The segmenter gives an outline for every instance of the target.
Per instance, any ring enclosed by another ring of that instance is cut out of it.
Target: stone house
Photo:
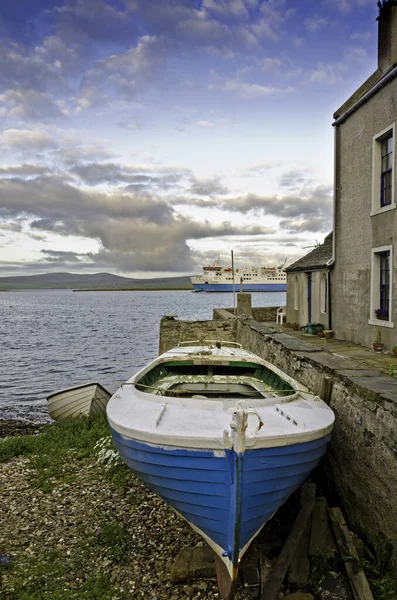
[[[321,323],[325,329],[331,329],[331,310],[332,244],[333,236],[332,232],[326,236],[323,244],[316,247],[309,253],[286,268],[287,276],[287,285],[286,318],[287,322],[296,323],[301,326],[311,323]]]
[[[397,343],[396,324],[397,290],[397,276],[395,271],[397,242],[396,165],[395,143],[397,114],[397,0],[383,0],[379,5],[378,28],[378,68],[369,78],[334,114],[335,153],[334,228],[334,260],[332,306],[332,327],[337,338],[370,346],[376,332],[381,330],[382,340],[388,350]]]

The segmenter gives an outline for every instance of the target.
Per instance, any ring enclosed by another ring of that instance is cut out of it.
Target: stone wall
[[[375,369],[366,369],[362,363],[330,354],[309,343],[285,334],[269,334],[263,331],[263,325],[254,322],[246,323],[238,321],[236,340],[246,349],[259,355],[302,383],[315,393],[321,395],[325,377],[331,377],[333,384],[329,404],[335,413],[336,421],[328,453],[328,457],[334,479],[333,484],[341,502],[347,521],[358,532],[364,533],[370,540],[382,535],[391,541],[397,551],[397,519],[390,517],[397,513],[397,405],[396,380],[380,375]]]
[[[236,332],[237,320],[233,319],[212,321],[182,321],[167,317],[162,317],[160,324],[159,355],[171,348],[176,346],[179,342],[193,340],[200,340],[235,341],[236,337]]]
[[[252,316],[255,321],[262,322],[276,322],[276,315],[278,307],[252,307]],[[221,309],[215,308],[213,311],[213,320],[220,320],[234,317],[233,312],[233,308]]]

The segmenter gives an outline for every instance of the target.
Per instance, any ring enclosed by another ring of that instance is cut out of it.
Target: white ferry
[[[277,292],[285,292],[287,288],[287,284],[286,273],[283,267],[245,267],[234,269],[234,282],[236,291],[242,290],[248,292],[262,291]],[[233,291],[233,271],[231,267],[223,267],[219,265],[213,266],[203,266],[203,271],[201,275],[191,277],[191,281],[195,292],[228,292]]]

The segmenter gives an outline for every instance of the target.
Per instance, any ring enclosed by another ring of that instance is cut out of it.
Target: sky
[[[332,228],[333,160],[333,113],[377,67],[377,0],[0,0],[0,276],[64,271],[82,273],[106,271],[129,277],[175,276],[200,272],[202,264],[229,264],[232,249],[236,266],[290,264],[311,250]]]

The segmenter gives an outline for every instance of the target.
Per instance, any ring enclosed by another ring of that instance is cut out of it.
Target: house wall
[[[362,105],[343,122],[337,128],[335,139],[336,162],[335,197],[335,265],[334,269],[332,322],[336,337],[364,345],[370,346],[377,328],[381,328],[383,341],[388,349],[397,343],[395,328],[390,328],[384,325],[371,325],[368,321],[374,317],[370,312],[371,274],[371,248],[393,245],[391,253],[392,264],[396,264],[396,237],[397,215],[395,209],[370,217],[372,205],[372,165],[373,137],[397,121],[397,80],[393,79],[382,88],[368,101]],[[396,299],[396,288],[397,276],[392,283],[392,297]],[[396,312],[396,303],[394,299],[391,309],[392,319]],[[396,177],[396,153],[394,153],[394,181]]]
[[[298,323],[299,327],[308,324],[308,285],[306,272],[293,272],[287,274],[287,299],[286,318],[288,323]],[[312,281],[312,314],[311,323],[321,323],[325,329],[329,329],[329,315],[323,312],[322,292],[321,279],[328,273],[327,269],[320,269],[315,271],[311,271]]]

